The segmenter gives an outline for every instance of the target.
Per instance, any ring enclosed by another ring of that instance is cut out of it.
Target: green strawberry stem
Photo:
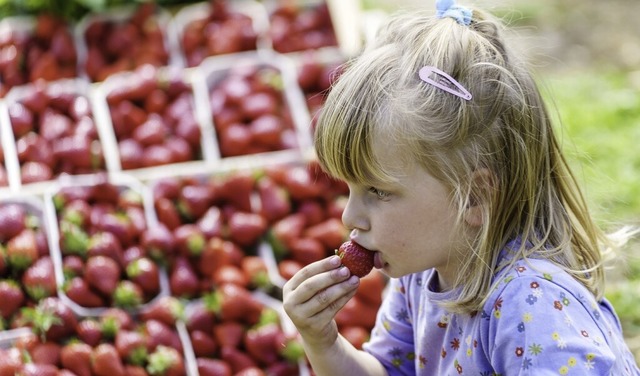
[[[118,320],[114,317],[107,317],[102,320],[101,325],[101,332],[105,339],[114,339],[120,327]]]
[[[70,222],[64,221],[60,221],[60,231],[62,235],[63,244],[62,245],[62,251],[66,254],[73,254],[78,255],[84,258],[88,250],[90,238],[87,233],[78,226]]]
[[[285,359],[291,363],[296,363],[305,357],[304,347],[298,340],[294,339],[289,339],[279,351],[279,354]]]
[[[55,312],[54,308],[45,306],[40,304],[34,308],[35,307],[28,307],[22,308],[21,312],[27,324],[31,326],[33,332],[44,342],[46,341],[46,332],[54,325],[63,323],[61,319]]]
[[[159,345],[153,353],[148,356],[148,363],[146,368],[147,372],[151,375],[164,375],[167,370],[173,365],[176,360],[173,353],[170,348],[162,345]]]
[[[218,314],[220,312],[222,304],[222,295],[216,291],[212,291],[214,292],[207,293],[203,295],[202,300],[206,309],[211,312]]]
[[[141,296],[135,291],[124,284],[120,283],[115,289],[113,298],[115,306],[123,308],[134,308],[141,305],[143,302]]]
[[[278,324],[280,323],[280,319],[278,314],[276,310],[269,308],[264,308],[262,311],[258,321],[255,325],[254,328],[258,328],[270,324]]]
[[[127,358],[130,364],[137,366],[143,366],[146,362],[148,358],[149,357],[148,352],[145,346],[139,346],[141,347],[137,347],[131,351]]]
[[[256,273],[252,278],[251,281],[254,286],[263,290],[267,290],[272,288],[273,284],[270,279],[268,273],[265,271],[264,271]]]

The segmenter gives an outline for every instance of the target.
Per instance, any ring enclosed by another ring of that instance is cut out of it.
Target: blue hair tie
[[[449,17],[455,19],[459,24],[467,26],[471,23],[472,11],[465,7],[455,4],[455,0],[436,0],[436,11],[437,9],[436,18],[442,18]]]

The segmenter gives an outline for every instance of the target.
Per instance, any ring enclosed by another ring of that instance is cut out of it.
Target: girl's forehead
[[[400,145],[387,137],[374,137],[372,144],[373,150],[373,156],[377,165],[379,165],[384,174],[396,180],[401,180],[408,175],[412,173],[418,165],[415,157],[410,155],[406,148]]]

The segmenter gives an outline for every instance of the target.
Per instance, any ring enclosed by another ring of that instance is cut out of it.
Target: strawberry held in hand
[[[361,278],[368,274],[374,268],[374,252],[368,250],[353,241],[345,241],[339,248],[336,253],[341,259],[342,264],[348,268],[352,274]]]

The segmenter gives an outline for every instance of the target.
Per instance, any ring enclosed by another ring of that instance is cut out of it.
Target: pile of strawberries
[[[120,181],[106,174],[85,175],[49,190],[45,196],[45,210],[36,205],[31,208],[18,202],[0,205],[4,269],[0,292],[0,307],[6,328],[30,327],[38,336],[31,338],[29,347],[40,348],[53,339],[41,335],[73,317],[83,322],[110,312],[128,312],[132,318],[137,332],[148,330],[150,317],[169,316],[159,320],[169,325],[184,324],[188,343],[173,346],[183,356],[194,353],[191,362],[201,375],[218,374],[211,370],[223,368],[233,375],[252,369],[275,375],[297,375],[303,356],[294,330],[285,330],[278,306],[283,282],[306,264],[329,256],[349,235],[339,220],[347,192],[346,184],[327,177],[315,161],[266,164],[216,173],[158,179],[144,184],[134,184],[134,179]],[[384,282],[380,274],[373,273],[363,279],[353,307],[346,307],[337,318],[341,331],[357,346],[361,346],[372,323]],[[53,341],[61,348],[79,339],[97,351],[108,349],[108,335],[92,342],[86,335],[67,330]],[[117,335],[113,341],[124,368],[143,367],[149,375],[150,362],[130,361],[117,349]],[[68,367],[61,357],[43,363],[63,369]],[[58,308],[42,311],[43,301]],[[39,354],[26,364],[39,364]],[[13,359],[14,350],[7,350],[7,359]],[[19,340],[12,347],[28,347]],[[154,353],[147,345],[147,355]]]
[[[325,2],[256,4],[266,10],[264,20],[230,1],[212,0],[171,18],[151,1],[119,14],[92,15],[77,25],[78,46],[69,38],[74,26],[46,15],[34,19],[34,26],[11,34],[11,38],[0,38],[0,105],[1,137],[14,136],[0,143],[0,188],[0,196],[0,375],[118,376],[123,375],[229,375],[300,375],[308,373],[297,333],[281,310],[282,285],[305,265],[331,255],[349,236],[340,219],[349,192],[346,185],[327,176],[316,162],[304,157],[312,132],[311,113],[315,118],[345,59],[336,50],[314,51],[337,43]],[[373,325],[386,279],[376,271],[362,278],[358,293],[336,317],[340,332],[357,347],[361,347]]]

